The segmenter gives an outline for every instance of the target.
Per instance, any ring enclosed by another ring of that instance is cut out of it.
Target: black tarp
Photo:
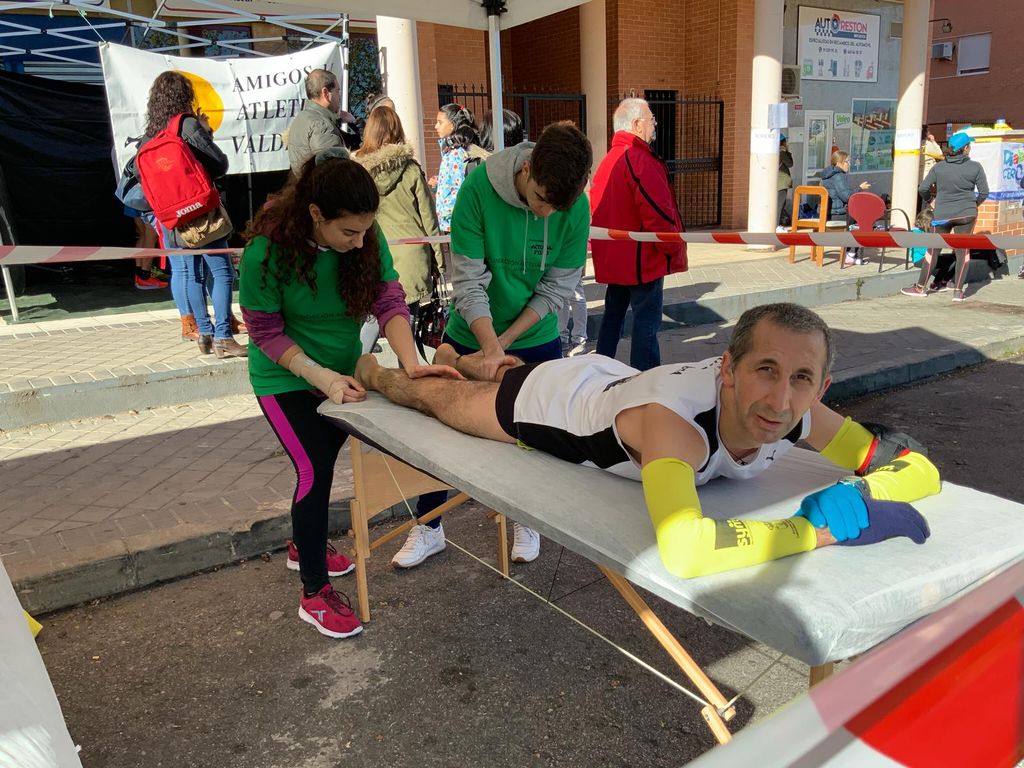
[[[0,72],[0,164],[5,175],[20,243],[36,245],[126,245],[134,242],[134,227],[123,214],[123,208],[113,195],[115,184],[114,169],[111,158],[112,138],[104,90],[94,85],[62,82],[25,75]]]
[[[0,165],[6,178],[19,243],[37,245],[127,246],[134,244],[134,228],[114,194],[116,184],[112,153],[112,136],[104,88],[92,85],[71,83],[0,71]],[[224,178],[219,185],[225,189],[224,202],[237,229],[242,229],[250,216],[249,176],[237,175]],[[257,211],[268,195],[285,183],[287,171],[252,174],[252,205]]]

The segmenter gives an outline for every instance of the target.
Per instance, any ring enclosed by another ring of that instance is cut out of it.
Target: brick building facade
[[[929,59],[927,121],[940,141],[945,137],[947,123],[953,123],[954,130],[964,123],[991,125],[997,118],[1005,118],[1014,128],[1024,128],[1024,102],[1017,96],[1019,85],[1024,79],[1024,58],[1020,54],[1019,30],[1024,27],[1024,4],[1002,0],[974,0],[969,4],[959,0],[934,0],[933,18],[949,20],[953,31],[943,34],[939,21],[932,24],[932,50]]]
[[[579,8],[574,8],[502,32],[502,70],[506,91],[579,93],[581,86],[580,45],[605,45],[607,61],[607,93],[597,97],[607,99],[609,112],[624,94],[643,95],[645,90],[672,91],[678,99],[699,97],[724,101],[722,168],[722,228],[740,228],[745,224],[747,209],[751,81],[753,0],[605,0],[606,40],[581,40]],[[437,83],[485,84],[489,81],[486,33],[421,22],[417,23],[428,173],[437,168],[439,157],[433,125],[438,106]],[[678,134],[687,129],[685,116],[680,117]],[[680,190],[680,204],[686,207],[686,191]]]

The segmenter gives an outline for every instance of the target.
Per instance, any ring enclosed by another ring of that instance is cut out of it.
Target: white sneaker
[[[410,531],[404,545],[394,556],[391,561],[392,565],[399,568],[411,568],[418,565],[431,556],[444,550],[446,545],[443,526],[439,525],[436,529],[425,525],[416,525]]]
[[[511,558],[513,562],[532,562],[539,556],[540,546],[540,537],[539,532],[513,521],[513,530],[514,534]]]
[[[569,357],[573,357],[581,354],[585,354],[587,350],[586,351],[587,340],[577,340],[569,347],[564,356]]]

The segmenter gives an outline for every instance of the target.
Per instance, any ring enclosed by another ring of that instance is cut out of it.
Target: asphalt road
[[[554,611],[451,547],[413,572],[395,573],[388,565],[391,549],[371,561],[370,581],[374,620],[358,638],[331,642],[297,619],[298,575],[285,569],[282,553],[133,594],[49,615],[38,642],[86,768],[153,766],[320,768],[339,766],[679,766],[713,747],[715,743],[690,701]],[[1024,359],[989,365],[904,390],[845,404],[841,409],[858,419],[882,422],[907,431],[925,443],[947,479],[1024,502],[1020,439],[1024,431]],[[516,577],[665,672],[669,661],[592,565],[548,542],[536,564],[514,567]],[[652,600],[668,623],[729,697],[746,687],[775,658],[770,650]],[[739,699],[736,726],[765,717],[805,688],[807,667],[785,658]],[[480,512],[462,512],[445,520],[450,539],[493,560],[493,527]],[[339,589],[355,588],[349,578],[335,580]]]

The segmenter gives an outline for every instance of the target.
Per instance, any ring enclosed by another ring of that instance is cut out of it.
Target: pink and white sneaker
[[[341,593],[335,591],[331,585],[327,584],[314,596],[300,595],[299,618],[311,624],[323,635],[334,638],[345,638],[360,633],[364,628],[352,608],[348,597]]]
[[[355,570],[355,564],[346,556],[335,548],[333,544],[327,542],[327,557],[328,575],[332,577],[345,575]],[[287,569],[296,571],[300,570],[298,551],[293,541],[288,541],[288,548]]]

